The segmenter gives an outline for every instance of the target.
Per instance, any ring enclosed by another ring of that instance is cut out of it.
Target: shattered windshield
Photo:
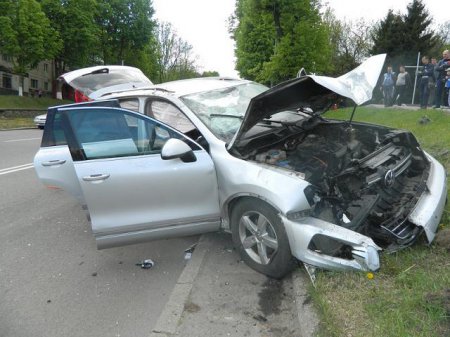
[[[181,97],[182,101],[195,113],[212,132],[215,136],[226,142],[230,141],[239,128],[241,124],[250,101],[255,96],[269,89],[262,85],[255,83],[245,83],[240,85],[192,94]]]

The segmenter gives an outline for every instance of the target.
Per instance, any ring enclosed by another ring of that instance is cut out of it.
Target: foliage
[[[180,79],[196,77],[198,76],[194,59],[192,55],[192,46],[177,35],[170,23],[163,22],[158,25],[157,52],[157,80],[158,82],[162,82]]]
[[[23,77],[28,71],[36,66],[41,60],[53,58],[61,48],[61,41],[58,33],[50,26],[50,22],[41,8],[40,4],[34,0],[21,0],[12,2],[7,0],[0,3],[0,7],[2,11],[0,15],[0,42],[1,52],[12,57],[13,67],[13,72],[20,75],[22,87],[23,85]]]
[[[199,76],[190,44],[179,37],[169,24],[162,23],[158,26],[153,18],[154,12],[151,0],[50,0],[22,0],[14,2],[7,0],[0,0],[0,52],[11,55],[17,63],[14,70],[18,73],[25,73],[40,61],[54,58],[56,77],[67,71],[98,64],[124,64],[140,68],[148,77],[157,82]],[[203,76],[219,75],[217,72],[207,73]]]
[[[450,20],[444,23],[439,25],[437,31],[437,36],[439,37],[438,42],[435,47],[430,53],[431,56],[441,55],[442,51],[445,50],[449,50],[450,48]]]
[[[217,77],[221,75],[216,71],[205,71],[199,76],[204,77]]]
[[[44,96],[39,98],[39,97],[22,96],[10,95],[0,95],[0,109],[8,109],[43,110],[42,114],[46,111],[49,106],[53,106],[66,104],[73,103],[73,102],[66,100],[59,100]]]
[[[94,64],[98,57],[95,52],[99,43],[98,39],[99,29],[94,20],[98,12],[98,8],[96,0],[68,0],[63,2],[59,0],[42,0],[41,3],[43,9],[50,21],[53,28],[59,32],[63,42],[63,47],[55,58],[56,77],[63,73],[68,69],[74,69]]]
[[[242,77],[272,85],[295,76],[302,66],[312,72],[325,72],[331,69],[329,61],[331,54],[328,41],[328,32],[320,17],[319,10],[319,5],[317,1],[304,0],[292,1],[270,0],[237,0],[234,14],[230,20],[230,31],[236,44],[237,69]]]
[[[407,7],[407,15],[394,14],[392,10],[389,11],[386,17],[377,24],[372,33],[372,37],[374,44],[371,53],[375,54],[384,53],[388,53],[388,62],[394,64],[396,68],[400,64],[405,64],[410,65],[416,63],[417,53],[425,54],[429,54],[439,42],[439,38],[431,29],[432,19],[421,0],[413,0]]]
[[[324,22],[328,29],[332,48],[332,54],[333,56],[331,64],[333,68],[330,74],[333,75],[342,75],[357,67],[364,59],[370,55],[369,51],[372,44],[370,37],[370,25],[362,19],[355,21],[338,20],[331,9],[328,8],[323,15]]]
[[[99,14],[97,17],[97,23],[100,29],[100,45],[101,51],[100,58],[106,64],[121,64],[122,62],[129,64],[135,52],[142,50],[152,39],[152,35],[156,27],[156,23],[152,18],[154,11],[150,1],[146,0],[97,0],[99,7]]]

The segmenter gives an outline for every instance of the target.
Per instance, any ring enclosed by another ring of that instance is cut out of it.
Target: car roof
[[[247,83],[251,83],[251,81],[246,80],[222,77],[206,77],[204,78],[199,78],[180,80],[168,82],[134,90],[127,90],[118,92],[114,92],[109,95],[106,95],[101,98],[114,97],[137,96],[143,96],[151,94],[158,90],[168,92],[177,97],[179,97],[195,93],[218,89],[221,89]]]

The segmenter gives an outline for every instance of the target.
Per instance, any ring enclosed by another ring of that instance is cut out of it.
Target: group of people
[[[443,58],[439,61],[435,58],[431,58],[431,62],[429,56],[422,56],[422,62],[423,66],[421,71],[418,73],[419,81],[420,104],[421,108],[426,109],[429,105],[433,105],[433,108],[440,108],[441,105],[450,106],[450,97],[449,93],[450,85],[450,54],[448,49],[443,52]],[[398,75],[393,71],[392,66],[387,66],[387,71],[383,76],[381,88],[383,95],[385,106],[392,106],[393,104],[402,105],[406,104],[407,93],[412,84],[411,78],[408,72],[406,72],[405,67],[401,64]]]

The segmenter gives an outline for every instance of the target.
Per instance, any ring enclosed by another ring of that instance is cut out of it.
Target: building
[[[55,74],[53,61],[47,60],[39,63],[36,68],[30,70],[24,78],[23,96],[31,96],[38,95],[39,91],[41,91],[42,95],[49,96],[53,96],[53,88],[55,81]],[[0,54],[0,94],[5,95],[17,95],[19,91],[20,77],[12,72],[12,57],[4,54]]]

